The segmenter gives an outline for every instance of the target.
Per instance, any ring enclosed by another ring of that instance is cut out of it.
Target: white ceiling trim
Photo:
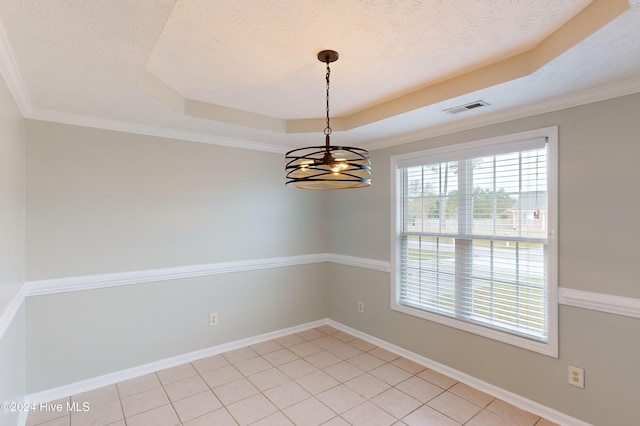
[[[101,129],[181,140],[238,148],[277,153],[283,153],[289,150],[282,146],[219,136],[173,128],[142,124],[126,121],[106,119],[100,117],[40,109],[31,109],[29,114],[23,117],[30,119]]]
[[[9,44],[4,29],[0,23],[0,73],[4,78],[8,88],[24,118],[145,135],[261,151],[277,153],[282,153],[294,147],[231,137],[219,136],[209,133],[186,130],[178,128],[138,123],[124,120],[108,119],[90,115],[64,112],[34,107],[16,63],[15,57]],[[359,143],[359,145],[371,150],[394,146],[442,135],[512,120],[630,94],[640,92],[640,78],[636,78],[579,92],[497,112],[476,116],[422,130]],[[640,0],[636,0],[633,4],[640,4]]]
[[[26,117],[32,112],[32,105],[16,63],[15,58],[9,44],[3,27],[0,24],[0,72],[4,78],[8,88],[23,116]]]
[[[386,148],[468,130],[542,114],[579,106],[600,101],[633,94],[640,92],[640,78],[634,78],[628,80],[586,90],[568,96],[564,95],[530,104],[463,120],[432,127],[427,129],[361,144],[370,150]]]
[[[41,109],[34,109],[31,105],[14,63],[7,63],[6,44],[0,33],[0,70],[24,118],[36,120],[145,135],[260,151],[283,154],[291,148],[277,145],[224,137],[172,128],[141,124],[132,122],[106,119],[92,116]],[[579,92],[572,96],[563,96],[512,109],[454,122],[407,134],[380,139],[360,144],[364,148],[371,150],[386,148],[453,133],[569,108],[640,92],[640,77],[622,82]]]
[[[423,88],[354,112],[348,115],[333,117],[333,131],[347,131],[420,109],[440,102],[521,78],[530,75],[589,37],[631,8],[627,0],[595,0],[533,47],[525,51],[468,72],[455,76]],[[323,119],[283,119],[183,97],[178,90],[171,86],[146,69],[140,76],[137,87],[182,115],[280,133],[313,133],[323,126]]]

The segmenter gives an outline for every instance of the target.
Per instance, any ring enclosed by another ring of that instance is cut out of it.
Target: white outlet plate
[[[364,311],[364,303],[361,301],[359,301],[358,304],[358,312],[363,313]]]
[[[216,326],[218,323],[218,314],[216,313],[210,313],[209,327],[210,326]]]
[[[585,388],[584,379],[584,369],[577,367],[573,366],[569,366],[569,371],[568,380],[570,384],[580,388]]]

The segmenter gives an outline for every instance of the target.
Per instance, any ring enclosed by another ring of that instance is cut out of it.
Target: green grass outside
[[[498,283],[488,284],[480,286],[475,286],[473,290],[472,317],[490,322],[510,324],[516,324],[520,328],[534,331],[541,334],[544,332],[544,291],[540,288],[517,288],[512,285]],[[420,303],[425,306],[434,310],[453,313],[455,309],[455,298],[452,290],[442,290],[437,295],[421,294]],[[534,278],[526,282],[536,281]]]

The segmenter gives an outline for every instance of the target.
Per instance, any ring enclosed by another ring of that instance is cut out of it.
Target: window
[[[557,357],[557,246],[555,229],[557,221],[557,127],[543,129],[392,157],[392,199],[396,200],[392,210],[394,225],[392,272],[392,309],[458,328],[549,355]]]

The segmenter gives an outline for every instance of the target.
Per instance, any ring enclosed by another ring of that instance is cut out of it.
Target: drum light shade
[[[326,119],[327,125],[324,131],[325,137],[325,145],[300,148],[287,152],[285,157],[286,185],[304,189],[325,190],[357,188],[367,187],[371,186],[371,165],[369,152],[363,149],[354,147],[330,146],[330,136],[331,132],[329,110],[330,63],[338,60],[338,53],[331,50],[326,50],[318,53],[318,60],[326,63]]]

